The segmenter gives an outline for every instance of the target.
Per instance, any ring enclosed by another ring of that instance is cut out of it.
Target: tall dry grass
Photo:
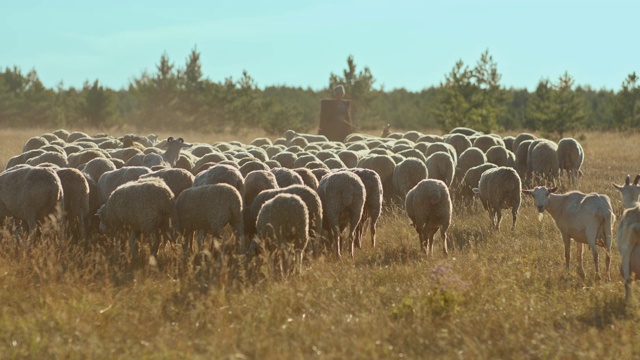
[[[24,249],[6,229],[0,235],[0,357],[7,358],[340,358],[625,358],[640,358],[638,289],[630,305],[623,305],[623,286],[617,269],[621,260],[614,244],[611,282],[595,281],[592,256],[585,251],[585,279],[576,275],[575,246],[572,251],[572,271],[565,274],[563,248],[559,233],[548,214],[539,222],[530,199],[523,203],[515,233],[504,222],[500,232],[490,230],[488,215],[481,208],[468,214],[456,211],[450,231],[450,256],[444,257],[438,236],[435,256],[427,258],[420,253],[417,237],[405,213],[397,209],[388,210],[380,222],[376,249],[366,240],[362,249],[356,251],[355,260],[327,255],[306,262],[302,272],[283,279],[274,275],[265,264],[248,263],[241,257],[225,254],[219,246],[210,258],[195,257],[185,260],[178,246],[163,246],[159,255],[159,267],[128,266],[113,257],[113,239],[95,241],[85,246],[74,246],[55,229],[46,229],[43,241]],[[622,182],[625,174],[637,171],[634,148],[640,136],[589,132],[582,141],[586,154],[581,190],[603,192],[611,197],[618,217],[622,209],[620,198],[610,182]],[[18,153],[28,137],[45,131],[4,131],[0,136],[3,146],[0,152],[1,162]],[[189,141],[232,140],[231,134],[179,134]],[[261,134],[249,132],[239,139],[246,142]]]

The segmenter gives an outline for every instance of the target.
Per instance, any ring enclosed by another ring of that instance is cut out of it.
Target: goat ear
[[[523,194],[530,195],[532,194],[532,190],[530,189],[523,189],[522,192]]]
[[[558,189],[557,185],[556,187],[549,189],[550,194],[551,193],[555,193]]]
[[[181,143],[185,142],[184,141],[183,138],[178,138],[177,140]]]
[[[173,137],[168,137],[167,142],[171,142],[175,140],[174,139]]]

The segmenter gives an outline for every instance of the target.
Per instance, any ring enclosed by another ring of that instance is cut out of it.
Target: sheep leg
[[[199,230],[198,229],[197,234],[198,252],[201,252],[203,248],[204,239],[205,231],[203,230]]]
[[[191,245],[193,237],[193,231],[189,231],[187,232],[183,232],[183,241],[182,245],[183,249],[183,253],[186,255],[189,251],[191,249]]]
[[[153,257],[157,257],[159,249],[160,243],[160,235],[159,230],[157,231],[152,232],[151,237],[151,256]]]
[[[495,224],[496,230],[500,231],[499,230],[502,217],[502,213],[500,208],[496,209],[496,226]]]
[[[576,251],[577,251],[578,272],[578,273],[581,278],[585,278],[585,274],[583,266],[583,244],[578,242],[577,243],[577,247]],[[596,274],[597,272],[597,264],[596,266]]]
[[[511,232],[515,231],[517,219],[518,209],[519,205],[518,203],[518,207],[514,206],[512,208],[512,227]]]
[[[336,244],[336,249],[338,258],[339,257],[341,257],[341,243],[340,228],[338,224],[335,224],[331,229],[331,233],[330,235],[333,240]]]
[[[375,248],[376,242],[376,222],[371,219],[370,220],[370,226],[371,240],[372,248]]]
[[[355,231],[355,240],[358,248],[362,248],[362,235],[364,228],[363,223],[362,221],[357,224]]]
[[[443,226],[441,227],[440,228],[440,232],[443,239],[443,243],[444,255],[447,256],[448,256],[447,234],[446,232],[448,227]]]

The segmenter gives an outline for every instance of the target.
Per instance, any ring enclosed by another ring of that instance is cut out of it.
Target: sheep
[[[19,167],[3,171],[0,175],[0,219],[11,217],[27,222],[30,236],[37,230],[38,224],[57,212],[57,208],[64,202],[62,183],[53,169],[40,167],[35,167],[24,165]]]
[[[623,213],[618,229],[616,240],[619,251],[621,255],[621,271],[624,279],[625,291],[625,302],[628,302],[631,294],[631,273],[635,271],[637,277],[638,273],[638,252],[640,240],[640,204],[637,202],[635,207],[627,208]]]
[[[393,190],[393,174],[396,164],[394,160],[389,155],[374,155],[363,157],[358,163],[358,167],[373,170],[379,175],[383,186],[383,194],[388,200],[392,198]]]
[[[86,174],[90,176],[93,180],[98,180],[105,172],[115,170],[116,168],[115,164],[110,159],[104,158],[95,158],[83,165],[81,165],[81,171]]]
[[[468,137],[462,134],[450,134],[444,138],[445,143],[449,144],[453,146],[457,154],[461,154],[465,151],[472,146],[472,144]]]
[[[511,136],[506,136],[504,137],[503,138],[504,146],[507,150],[511,152],[516,151],[513,149],[513,145],[515,141],[515,137]]]
[[[517,216],[521,202],[521,180],[515,169],[508,167],[496,167],[498,168],[489,169],[483,172],[478,183],[478,187],[472,190],[479,196],[484,209],[488,211],[493,228],[499,230],[500,224],[502,217],[502,209],[506,209],[511,208],[512,214],[512,226],[511,230],[514,231],[516,227]]]
[[[251,172],[259,170],[263,170],[267,171],[271,169],[263,162],[258,160],[250,160],[241,165],[239,168],[240,173],[246,178],[247,175]]]
[[[130,235],[129,239],[130,256],[133,260],[136,255],[136,236],[151,236],[151,253],[150,264],[155,264],[160,243],[160,231],[169,231],[169,225],[173,212],[175,198],[169,187],[162,180],[155,178],[127,182],[115,189],[105,204],[102,205],[96,214],[100,220],[100,230],[105,233],[114,234],[123,231],[128,231]],[[120,239],[118,236],[116,245],[118,253],[121,250]]]
[[[294,167],[294,164],[298,156],[294,153],[289,151],[283,151],[278,153],[271,157],[272,160],[275,160],[279,162],[284,168],[288,168],[290,169]]]
[[[310,143],[315,142],[327,142],[329,141],[327,137],[323,135],[316,135],[310,134],[298,133],[292,130],[287,130],[284,134],[284,136],[287,141],[291,141],[293,139],[297,137],[302,137]]]
[[[433,254],[434,235],[439,229],[443,240],[443,250],[445,255],[448,255],[447,238],[447,231],[450,225],[452,216],[452,205],[448,187],[443,181],[435,179],[424,179],[408,192],[405,201],[405,207],[412,224],[419,236],[420,248],[426,255]]]
[[[179,196],[182,191],[193,186],[194,176],[188,171],[184,169],[176,168],[165,168],[141,175],[139,179],[144,179],[148,178],[155,177],[162,179],[167,185],[171,190],[176,198]]]
[[[291,169],[282,167],[284,168],[275,168],[270,170],[275,176],[279,187],[283,188],[292,185],[303,185],[304,181],[300,175]]]
[[[377,222],[379,219],[382,212],[383,198],[383,190],[382,183],[378,174],[374,170],[359,168],[354,168],[346,170],[358,175],[365,187],[366,196],[361,219],[356,229],[356,236],[355,240],[358,247],[361,248],[362,244],[362,236],[366,221],[369,221],[372,248],[376,246],[376,238]]]
[[[293,185],[283,188],[265,190],[259,193],[249,207],[244,210],[245,233],[247,238],[252,238],[256,233],[256,223],[258,214],[260,209],[265,202],[279,194],[284,193],[298,195],[305,203],[309,212],[309,236],[315,239],[320,236],[323,226],[323,206],[318,193],[307,186],[303,185]]]
[[[7,161],[5,170],[21,164],[25,164],[30,159],[38,156],[45,153],[45,151],[41,149],[33,149],[14,156]]]
[[[428,172],[425,163],[415,158],[407,158],[396,165],[393,175],[393,183],[397,195],[401,200],[403,202],[409,190],[422,180],[428,178]]]
[[[449,154],[454,162],[454,164],[456,163],[458,158],[458,154],[453,146],[449,144],[442,142],[440,143],[434,143],[430,145],[427,149],[425,153],[425,155],[427,158],[433,154],[437,152],[445,152]]]
[[[504,147],[499,145],[497,145],[490,148],[486,151],[487,162],[493,163],[499,166],[508,166],[509,152],[511,152]]]
[[[256,226],[258,235],[265,243],[265,247],[273,252],[279,247],[282,251],[286,251],[286,247],[292,247],[294,251],[294,258],[297,265],[301,269],[302,265],[303,255],[309,240],[308,236],[309,228],[309,215],[307,207],[305,203],[298,195],[282,193],[275,196],[275,197],[265,202],[258,213]]]
[[[640,173],[635,178],[633,184],[630,184],[630,175],[627,175],[624,186],[613,183],[612,182],[612,186],[621,192],[623,203],[624,208],[628,209],[636,206],[639,200],[640,192],[640,187],[638,184],[640,180]]]
[[[247,174],[245,178],[245,192],[243,201],[245,208],[249,208],[253,202],[255,198],[261,191],[266,190],[275,189],[279,188],[274,174],[269,171],[265,170],[256,170]]]
[[[319,183],[315,176],[311,170],[312,169],[304,168],[293,168],[295,169],[291,169],[296,173],[302,178],[304,185],[305,185],[313,189],[314,191],[317,190]]]
[[[487,157],[483,151],[475,147],[469,147],[468,149],[461,153],[456,164],[454,179],[457,179],[455,183],[459,183],[469,169],[476,166],[483,164],[487,162]]]
[[[95,158],[108,158],[111,156],[103,150],[95,149],[86,149],[69,155],[67,159],[69,167],[78,168],[82,164],[84,164]]]
[[[366,196],[366,192],[364,184],[356,174],[346,171],[328,174],[319,182],[318,193],[322,203],[323,213],[323,225],[329,231],[328,238],[329,242],[336,244],[337,255],[341,257],[341,233],[344,226],[349,225],[349,229],[348,238],[351,244],[351,257],[354,258],[354,253],[355,231],[361,219]]]
[[[124,167],[124,168],[108,171],[102,174],[97,183],[99,196],[99,203],[104,204],[116,188],[130,181],[136,180],[143,175],[151,172],[151,169],[144,167]]]
[[[533,142],[533,140],[523,140],[518,146],[515,152],[515,168],[522,180],[527,181],[527,177],[528,151],[530,146]]]
[[[479,134],[483,134],[475,130],[470,128],[464,127],[457,127],[448,132],[451,134],[456,134],[456,133],[465,135],[466,136],[471,136]]]
[[[516,152],[520,144],[524,141],[529,140],[534,140],[538,138],[534,135],[529,133],[521,133],[516,136],[516,137],[513,142],[511,150],[514,152]]]
[[[192,232],[198,230],[198,247],[202,249],[204,233],[211,232],[216,237],[221,238],[226,224],[231,224],[238,242],[237,252],[242,253],[246,250],[244,223],[242,214],[243,210],[241,195],[235,187],[225,183],[208,184],[184,190],[176,200],[175,212],[174,216],[176,229],[186,237],[183,241],[183,249],[186,254],[191,247],[192,237]]]
[[[557,150],[557,154],[560,173],[561,175],[565,171],[567,172],[570,186],[578,187],[580,178],[580,169],[584,160],[584,152],[582,147],[578,141],[572,138],[563,138],[558,143]]]
[[[473,143],[473,146],[479,148],[486,153],[488,149],[492,147],[493,146],[499,145],[504,147],[504,143],[501,138],[488,134],[489,135],[482,135],[476,138]]]
[[[427,158],[426,163],[427,171],[429,178],[434,179],[442,180],[448,187],[452,185],[454,174],[455,164],[452,158],[448,153],[439,151],[439,152],[434,153]]]
[[[532,184],[539,179],[544,179],[549,183],[553,184],[558,177],[559,165],[557,151],[558,145],[552,141],[544,139],[534,140],[529,147],[527,162],[527,184]]]
[[[194,178],[193,187],[195,187],[212,184],[225,183],[235,187],[243,197],[245,191],[244,178],[238,169],[230,165],[224,164],[218,164],[200,173]]]
[[[480,165],[473,167],[466,171],[460,182],[459,193],[460,197],[469,205],[473,199],[475,195],[473,189],[478,187],[479,182],[482,175],[485,171],[491,169],[499,167],[492,163],[485,163]]]
[[[54,131],[53,130],[53,134],[57,136],[60,139],[64,141],[67,141],[68,139],[69,133],[67,130],[63,129],[59,129]]]
[[[86,234],[86,229],[90,219],[93,214],[90,213],[90,190],[88,182],[86,178],[81,171],[73,168],[57,168],[55,171],[60,180],[64,196],[64,219],[66,223],[72,227],[72,231],[77,233],[83,239]]]
[[[30,150],[38,149],[44,146],[49,144],[49,141],[45,138],[41,136],[37,136],[29,138],[23,147],[22,152],[26,152]]]
[[[633,184],[630,184],[630,175],[626,176],[625,182],[624,186],[612,183],[613,187],[621,192],[623,204],[625,210],[622,215],[617,234],[617,244],[622,258],[621,271],[622,276],[625,280],[625,301],[628,301],[630,294],[630,285],[632,273],[636,273],[636,279],[640,273],[640,248],[638,245],[638,225],[640,222],[640,211],[638,208],[639,204],[640,186],[637,185],[640,180],[640,173],[635,178]]]
[[[558,188],[548,188],[544,186],[538,186],[533,189],[522,190],[524,194],[531,195],[540,214],[546,211],[551,215],[561,233],[565,250],[566,270],[569,271],[571,238],[578,243],[578,255],[579,274],[584,278],[584,271],[582,263],[582,244],[588,244],[593,254],[596,276],[600,278],[598,263],[598,253],[596,245],[604,246],[606,251],[606,279],[610,281],[610,258],[612,235],[612,228],[615,218],[609,197],[605,195],[594,193],[586,194],[576,191],[569,192],[564,194],[555,194]]]

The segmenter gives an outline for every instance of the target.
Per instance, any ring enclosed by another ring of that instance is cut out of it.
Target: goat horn
[[[640,180],[640,174],[636,175],[636,176],[634,180],[633,185],[638,185],[638,183]]]
[[[625,185],[627,185],[627,187],[630,183],[630,177],[629,173],[626,177],[625,181]]]

